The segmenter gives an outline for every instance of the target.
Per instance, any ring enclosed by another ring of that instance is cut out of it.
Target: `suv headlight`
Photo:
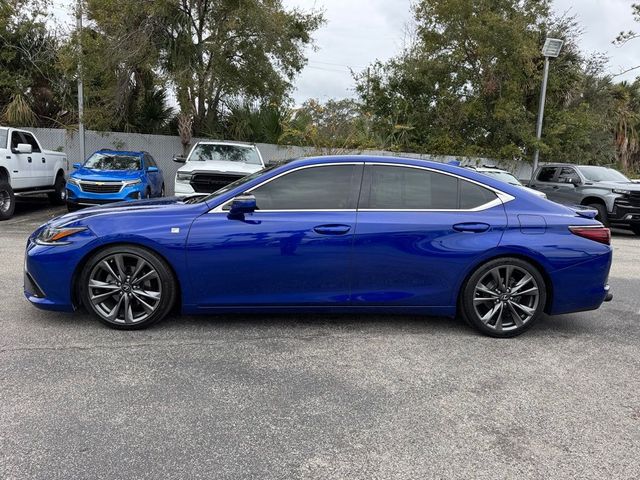
[[[125,188],[126,187],[137,185],[141,183],[141,179],[137,179],[135,180],[125,181],[124,184]]]
[[[179,182],[187,183],[191,181],[192,177],[192,173],[177,172],[176,175],[176,181]]]
[[[76,178],[70,177],[67,179],[67,183],[74,185],[79,187],[80,186],[80,182]]]
[[[628,195],[630,194],[630,190],[620,189],[612,189],[612,192],[617,194]]]
[[[62,227],[56,228],[50,227],[41,231],[36,238],[35,242],[40,245],[66,245],[70,243],[69,241],[62,241],[70,236],[82,231],[87,230],[87,227]]]

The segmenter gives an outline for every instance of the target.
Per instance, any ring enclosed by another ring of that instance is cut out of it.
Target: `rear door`
[[[456,288],[468,265],[491,248],[497,247],[507,224],[504,207],[495,192],[478,184],[461,178],[422,167],[413,167],[388,164],[366,164],[359,206],[353,257],[354,270],[352,296],[354,305],[417,306],[455,306]]]

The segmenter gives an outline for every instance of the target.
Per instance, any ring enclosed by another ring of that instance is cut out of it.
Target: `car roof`
[[[101,149],[95,152],[96,153],[106,153],[123,155],[136,156],[142,156],[148,152],[142,151],[129,151],[119,150],[105,149]]]
[[[198,145],[221,145],[236,146],[248,148],[257,148],[256,145],[252,144],[235,142],[221,141],[216,140],[214,141],[204,140],[206,141],[199,141],[195,144]]]

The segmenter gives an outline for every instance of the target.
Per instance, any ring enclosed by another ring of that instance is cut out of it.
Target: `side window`
[[[556,167],[543,167],[540,171],[538,175],[537,180],[543,182],[552,182],[556,173],[557,169]]]
[[[24,141],[24,143],[29,143],[32,147],[32,152],[37,153],[41,151],[39,146],[38,143],[33,135],[29,133],[23,132],[22,134]]]
[[[399,166],[370,165],[366,167],[366,179],[365,184],[368,191],[362,193],[363,201],[359,208],[396,210],[411,209],[458,209],[458,178],[426,170]]]
[[[459,183],[460,209],[472,209],[488,203],[498,198],[497,195],[492,191],[471,182],[460,180]]]
[[[12,149],[16,149],[18,144],[23,143],[25,143],[22,136],[20,132],[14,131],[13,131],[11,135],[11,143],[10,148]]]
[[[563,183],[577,184],[580,183],[580,178],[576,171],[572,168],[568,167],[562,167],[558,176],[558,182]]]
[[[151,155],[148,154],[146,155],[147,167],[157,167],[157,165],[155,161]]]
[[[356,208],[362,165],[335,165],[333,166],[321,166],[302,169],[291,172],[269,182],[251,191],[256,198],[258,210],[340,210]]]

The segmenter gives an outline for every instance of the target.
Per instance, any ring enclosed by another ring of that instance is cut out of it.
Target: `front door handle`
[[[314,227],[314,231],[319,234],[326,235],[343,235],[349,232],[351,228],[351,225],[337,224],[328,224],[326,225],[321,225]]]
[[[46,163],[46,159],[44,156],[42,159],[42,163]]]
[[[453,229],[459,232],[468,233],[480,233],[485,232],[490,229],[490,225],[485,223],[460,223],[453,225]]]
[[[27,157],[28,163],[32,163],[32,157]]]

